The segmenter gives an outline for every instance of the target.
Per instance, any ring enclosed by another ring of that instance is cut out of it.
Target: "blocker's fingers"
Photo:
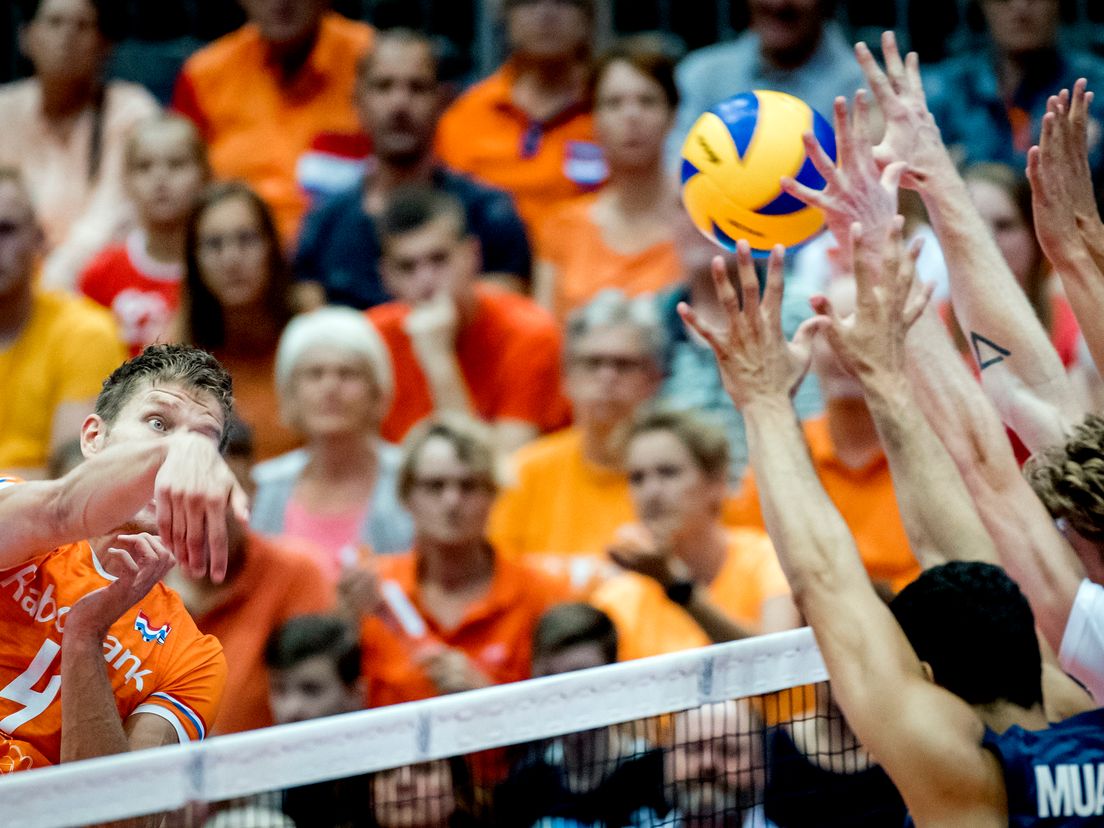
[[[685,325],[700,336],[718,354],[723,354],[727,346],[719,332],[703,321],[690,305],[681,301],[676,308]]]
[[[791,177],[782,177],[780,181],[780,186],[783,191],[810,206],[827,211],[833,205],[833,200],[824,194],[823,190],[814,189],[802,184]]]
[[[793,337],[792,344],[799,349],[804,351],[812,347],[812,340],[822,331],[828,328],[833,323],[828,315],[818,315],[805,320],[800,324]]]
[[[911,293],[902,313],[905,327],[910,328],[922,314],[930,301],[935,287],[933,283],[924,283]]]
[[[871,133],[871,113],[870,100],[866,90],[860,89],[856,91],[852,108],[852,128],[855,141],[861,142],[864,147],[872,146],[874,142],[874,137]]]
[[[860,42],[855,45],[856,58],[873,94],[882,110],[888,114],[889,110],[896,101],[895,93],[891,84],[885,73],[878,64],[866,43]]]
[[[905,68],[897,44],[895,34],[887,29],[882,36],[883,56],[887,75],[895,91],[899,92],[903,91],[906,78]]]
[[[726,311],[730,320],[738,319],[741,311],[741,301],[729,278],[727,269],[724,259],[720,256],[714,256],[711,265],[711,274],[715,290],[719,300]]]
[[[899,189],[901,180],[908,167],[907,162],[902,161],[898,161],[890,164],[883,170],[880,178],[880,182],[884,189],[891,193],[896,193]]]
[[[778,328],[780,324],[783,293],[783,276],[785,253],[785,248],[779,244],[772,248],[768,261],[767,274],[762,297],[762,306],[766,313],[772,329]]]
[[[918,53],[914,51],[910,51],[906,56],[905,62],[906,78],[911,91],[918,96],[924,103],[926,108],[926,95],[924,91],[920,70]]]
[[[853,163],[854,144],[850,121],[848,115],[846,98],[838,95],[833,101],[833,124],[836,138],[838,158],[846,165]]]
[[[749,243],[744,239],[740,239],[737,245],[737,272],[740,284],[740,294],[742,301],[743,316],[746,322],[753,328],[758,327],[759,285]]]
[[[207,533],[206,544],[208,555],[208,567],[211,580],[215,583],[220,583],[225,579],[228,541],[227,524],[227,508],[229,501],[229,496],[225,501],[220,503],[214,499],[208,500],[206,511],[206,523]]]
[[[836,164],[821,145],[812,131],[806,131],[802,137],[803,143],[807,156],[812,162],[818,173],[829,183],[838,182],[839,178],[839,170]],[[841,150],[837,150],[839,159],[846,158]]]

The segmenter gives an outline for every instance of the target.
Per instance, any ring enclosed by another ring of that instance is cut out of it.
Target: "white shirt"
[[[1060,647],[1059,660],[1063,669],[1086,686],[1098,703],[1104,703],[1104,587],[1087,579],[1082,582],[1074,601]]]

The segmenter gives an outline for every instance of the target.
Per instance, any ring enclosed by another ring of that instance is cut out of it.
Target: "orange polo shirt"
[[[497,684],[530,678],[532,636],[537,621],[548,608],[567,597],[559,583],[526,566],[495,556],[493,579],[486,594],[471,605],[458,625],[451,629],[443,629],[426,610],[418,588],[416,552],[379,558],[379,578],[393,580],[400,586],[427,625],[427,639],[461,650]],[[437,688],[415,662],[412,654],[419,642],[414,642],[389,621],[370,615],[362,625],[363,676],[366,682],[366,706],[376,707],[438,696]]]
[[[257,27],[249,23],[196,53],[185,64],[174,91],[173,107],[196,123],[207,143],[212,168],[219,178],[244,180],[254,187],[273,209],[284,242],[292,243],[313,190],[329,192],[356,180],[371,144],[361,131],[353,103],[356,64],[373,42],[373,28],[330,12],[323,17],[314,47],[305,63],[294,76],[285,81]]]
[[[532,234],[557,204],[599,186],[606,178],[607,170],[601,150],[594,140],[592,115],[583,105],[575,104],[544,122],[535,122],[513,102],[513,85],[517,71],[508,63],[498,71],[463,94],[446,110],[438,125],[437,152],[446,165],[513,194],[519,213]]]
[[[247,537],[243,567],[232,580],[218,605],[195,618],[198,628],[221,641],[229,667],[224,702],[214,725],[214,733],[224,734],[266,727],[274,724],[269,703],[268,673],[264,659],[264,650],[270,635],[288,620],[298,615],[330,611],[337,600],[334,590],[308,555],[288,545],[251,533]]]
[[[475,285],[476,307],[472,318],[457,334],[455,352],[476,415],[487,421],[514,420],[529,423],[546,432],[565,425],[571,413],[561,390],[562,336],[552,316],[526,297],[491,286]],[[429,385],[403,325],[412,308],[402,302],[389,302],[367,311],[368,318],[376,327],[389,348],[395,381],[394,401],[380,429],[384,440],[398,444],[412,426],[435,410]]]
[[[911,551],[900,516],[887,459],[881,455],[862,468],[852,469],[842,465],[835,453],[825,416],[804,421],[803,428],[815,469],[826,491],[852,532],[865,567],[872,580],[888,583],[895,592],[919,576],[920,568]],[[739,492],[726,505],[726,523],[759,527],[764,527],[758,492],[753,473],[749,468]]]
[[[616,288],[631,296],[663,289],[682,278],[682,265],[672,239],[629,254],[612,249],[606,244],[601,227],[593,221],[592,212],[598,195],[592,194],[575,199],[562,205],[549,216],[537,234],[537,258],[556,268],[555,313],[562,321],[573,310],[584,305],[604,289]]]
[[[668,599],[662,587],[653,579],[627,571],[596,589],[589,602],[608,614],[618,630],[620,661],[701,647],[713,643],[698,624],[680,607]],[[772,544],[764,531],[744,528],[726,530],[728,541],[726,560],[708,590],[709,598],[737,623],[753,632],[758,632],[761,626],[762,607],[769,599],[790,594],[789,586],[779,564]]]

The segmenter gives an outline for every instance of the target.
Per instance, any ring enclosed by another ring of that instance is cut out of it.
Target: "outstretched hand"
[[[880,245],[877,239],[867,239],[864,229],[858,223],[852,227],[850,235],[853,246],[867,245],[882,253],[882,266],[876,270],[867,267],[868,256],[855,256],[856,308],[854,314],[841,318],[825,296],[812,298],[813,309],[825,320],[824,333],[843,364],[861,380],[874,376],[903,376],[906,368],[905,340],[908,331],[922,313],[931,296],[932,285],[919,286],[915,274],[915,264],[921,245],[915,242],[907,250],[903,238],[903,219],[898,216],[891,226],[886,243]]]
[[[713,348],[724,385],[737,407],[742,409],[757,398],[790,394],[805,376],[811,359],[811,340],[816,328],[827,321],[816,317],[802,323],[791,342],[786,341],[781,328],[782,274],[784,254],[780,244],[771,252],[762,300],[748,242],[740,239],[737,249],[738,292],[729,279],[723,258],[715,257],[711,266],[715,290],[727,316],[727,325],[712,325],[701,318],[689,304],[680,302],[678,311],[685,324]]]

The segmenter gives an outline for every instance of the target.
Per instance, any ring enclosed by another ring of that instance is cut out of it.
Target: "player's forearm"
[[[67,626],[61,660],[62,731],[61,744],[61,762],[68,762],[117,754],[129,751],[128,740],[117,710],[113,690],[107,674],[107,666],[103,654],[103,639],[106,632],[69,622]]]
[[[1093,360],[1098,369],[1104,371],[1104,315],[1099,311],[1104,305],[1104,227],[1099,231],[1092,231],[1093,238],[1084,245],[1074,251],[1061,263],[1055,263],[1066,297],[1069,302]]]
[[[426,379],[434,405],[435,410],[475,414],[458,360],[454,352],[427,345],[421,345],[415,340],[415,353]]]

